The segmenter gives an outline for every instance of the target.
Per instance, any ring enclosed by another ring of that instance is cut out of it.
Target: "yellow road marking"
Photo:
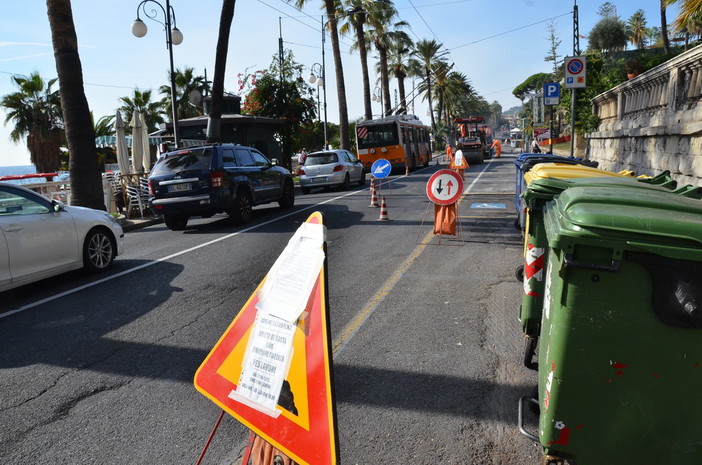
[[[387,296],[409,268],[429,244],[429,239],[433,234],[433,230],[426,234],[421,242],[403,262],[400,266],[381,287],[358,314],[350,321],[346,324],[338,336],[332,342],[332,354],[336,355],[342,351],[348,343]],[[459,204],[475,185],[479,179],[492,162],[492,158],[463,193],[457,202]]]

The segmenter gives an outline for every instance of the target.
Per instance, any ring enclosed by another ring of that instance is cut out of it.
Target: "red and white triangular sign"
[[[316,279],[305,308],[295,325],[292,338],[292,353],[284,386],[274,412],[261,408],[257,408],[255,403],[241,402],[232,392],[236,391],[243,371],[251,334],[256,318],[260,291],[265,283],[264,279],[219,340],[195,374],[194,382],[196,389],[268,442],[302,465],[329,465],[338,463],[336,415],[332,381],[332,365],[328,305],[326,290],[326,259]],[[322,213],[315,212],[307,219],[307,223],[323,225]]]

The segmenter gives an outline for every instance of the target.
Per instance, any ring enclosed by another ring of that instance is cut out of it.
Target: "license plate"
[[[167,186],[168,190],[169,193],[176,192],[186,191],[191,190],[191,183],[183,183],[179,184],[175,184],[169,185]]]
[[[317,178],[312,178],[310,181],[314,183],[323,182],[327,181],[326,180],[326,177],[315,177]]]

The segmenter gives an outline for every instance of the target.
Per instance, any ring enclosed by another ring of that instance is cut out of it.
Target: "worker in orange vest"
[[[496,158],[500,158],[502,149],[500,140],[498,139],[494,139],[493,144],[492,142],[491,148],[495,148],[496,152]]]
[[[453,151],[451,146],[447,142],[446,147],[446,158],[449,163],[451,163],[453,160]]]

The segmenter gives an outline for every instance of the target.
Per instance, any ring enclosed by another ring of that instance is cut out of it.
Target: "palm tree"
[[[100,118],[94,125],[95,137],[105,136],[114,136],[115,134],[114,123],[115,115],[108,115]],[[91,120],[94,121],[94,117],[91,111]]]
[[[25,139],[30,155],[31,163],[35,165],[37,172],[54,172],[60,168],[60,150],[64,137],[62,126],[62,116],[59,92],[51,90],[57,79],[53,79],[45,82],[36,71],[28,77],[15,76],[11,78],[18,87],[19,91],[3,96],[0,105],[5,108],[6,112],[5,124],[12,122],[14,126],[10,133],[10,140],[17,143]]]
[[[142,91],[135,89],[132,97],[121,97],[122,106],[117,109],[124,114],[124,120],[128,122],[132,120],[133,114],[136,110],[143,115],[149,132],[152,132],[158,129],[160,124],[166,122],[163,116],[164,110],[164,101],[151,102],[152,94],[151,90]]]
[[[390,73],[398,80],[398,89],[400,96],[400,101],[398,113],[403,114],[407,114],[407,106],[405,84],[405,80],[410,72],[407,62],[405,58],[413,45],[413,42],[407,34],[401,31],[395,31],[392,37],[392,43],[389,50],[388,63]]]
[[[670,42],[668,36],[667,24],[666,11],[666,6],[675,2],[675,0],[660,0],[661,31],[661,36],[663,41],[663,45],[664,51],[666,55],[670,55]]]
[[[470,101],[477,95],[468,78],[465,74],[457,71],[451,71],[446,78],[446,84],[443,90],[444,112],[447,125],[451,125],[453,120],[457,117],[462,116],[469,116],[466,112],[470,105]]]
[[[109,115],[101,117],[97,122],[95,122],[93,113],[91,111],[91,121],[93,121],[94,130],[96,138],[103,136],[114,136],[115,132],[114,123],[115,115]],[[116,154],[115,150],[111,147],[105,146],[96,148],[98,158],[102,164],[113,163],[117,163]]]
[[[335,68],[336,81],[337,87],[337,94],[339,109],[340,143],[340,149],[350,150],[348,113],[343,68],[339,39],[338,24],[337,0],[324,0],[324,6],[328,20],[322,26],[323,31],[327,28],[331,38]],[[294,0],[296,8],[301,9],[307,0]],[[286,0],[290,2],[293,0]]]
[[[82,72],[70,0],[47,0],[47,9],[60,88],[62,110],[67,143],[70,155],[69,166],[71,179],[72,203],[76,205],[105,210],[102,185],[101,173],[96,150],[94,130],[86,97],[84,92]]]
[[[388,63],[388,52],[396,38],[398,34],[406,34],[399,31],[400,28],[408,25],[405,21],[400,21],[393,24],[391,21],[397,15],[397,11],[391,2],[387,1],[382,8],[375,9],[368,19],[370,29],[366,32],[367,36],[372,42],[379,56],[379,62],[381,89],[383,96],[384,107],[383,114],[388,116],[391,112],[391,106]]]
[[[644,49],[645,45],[647,22],[645,16],[645,12],[641,9],[639,9],[631,16],[627,22],[627,32],[629,36],[629,41],[640,49]]]
[[[412,56],[415,61],[409,65],[415,74],[425,80],[424,84],[420,86],[420,91],[422,86],[426,93],[430,109],[432,130],[435,131],[436,125],[434,116],[431,90],[432,86],[430,75],[433,65],[438,61],[443,62],[445,55],[449,52],[441,50],[442,45],[434,40],[427,40],[425,39],[415,43]]]
[[[235,0],[224,0],[221,12],[218,39],[216,51],[212,96],[212,106],[208,120],[206,136],[208,142],[220,142],[221,136],[221,121],[224,91],[224,81],[229,38],[234,12]],[[206,79],[203,79],[205,85],[207,85]]]
[[[360,55],[363,89],[364,111],[364,118],[368,120],[372,119],[371,95],[368,65],[368,43],[366,39],[364,29],[369,12],[371,12],[384,1],[364,0],[347,0],[345,4],[353,13],[349,14],[345,16],[346,20],[342,23],[339,30],[342,35],[349,35],[352,28],[355,35],[355,41],[352,45],[351,50],[358,50]]]
[[[206,80],[204,76],[196,76],[194,68],[190,67],[185,67],[183,71],[177,68],[174,72],[175,78],[176,96],[177,116],[179,120],[196,116],[203,115],[202,107],[197,107],[189,103],[189,96],[192,91],[196,90],[203,94],[207,85]],[[171,86],[169,84],[160,86],[159,91],[164,97],[163,101],[166,108],[166,112],[172,116],[171,103]],[[233,14],[233,4],[232,6],[232,16]],[[170,72],[169,74],[169,83],[170,81]]]
[[[666,14],[664,12],[666,7],[678,3],[679,5],[679,14],[674,23],[677,28],[680,28],[694,19],[693,16],[702,12],[702,0],[661,0],[661,6],[662,14]]]

